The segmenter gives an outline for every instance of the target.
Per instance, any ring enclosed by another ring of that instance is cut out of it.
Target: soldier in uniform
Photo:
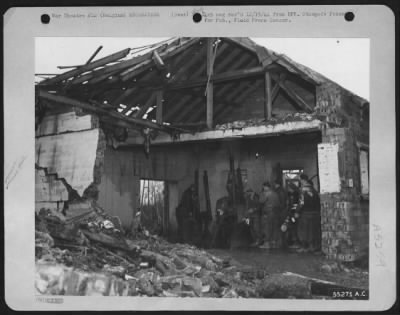
[[[195,188],[194,184],[191,184],[190,187],[185,190],[182,196],[181,202],[176,209],[176,217],[178,225],[178,241],[180,242],[192,244],[194,240],[194,233],[196,223],[195,216],[194,212],[196,199]]]
[[[298,234],[302,247],[297,251],[302,252],[309,252],[320,250],[321,234],[320,203],[319,196],[312,183],[305,174],[301,174],[300,177],[301,181],[301,185],[299,205],[299,209]]]
[[[246,192],[246,209],[249,220],[250,230],[253,241],[253,242],[252,246],[256,246],[260,245],[261,240],[260,229],[260,206],[259,195],[252,190],[253,189],[248,189]]]
[[[264,249],[277,248],[281,237],[280,206],[279,196],[271,187],[270,182],[263,182],[263,189],[260,197],[261,209],[261,227],[263,238],[263,244],[259,247]]]

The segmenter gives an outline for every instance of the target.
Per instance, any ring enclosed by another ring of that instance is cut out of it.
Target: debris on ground
[[[35,216],[35,245],[36,267],[35,287],[37,294],[80,295],[156,296],[163,297],[211,297],[234,298],[310,298],[310,280],[291,275],[275,274],[268,274],[265,270],[241,264],[231,259],[218,257],[206,251],[187,244],[173,244],[144,230],[128,233],[123,230],[119,221],[109,216],[100,209],[93,207],[92,211],[87,211],[83,214],[63,219],[43,209]]]

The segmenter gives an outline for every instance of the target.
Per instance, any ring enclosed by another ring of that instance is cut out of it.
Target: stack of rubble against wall
[[[329,259],[337,259],[343,261],[353,261],[365,255],[368,248],[368,240],[369,218],[368,207],[364,207],[360,201],[361,189],[359,163],[359,148],[357,144],[363,133],[359,108],[354,103],[350,103],[347,93],[332,83],[323,85],[317,89],[317,104],[320,112],[326,115],[326,121],[331,126],[323,131],[322,143],[338,143],[339,174],[341,185],[340,191],[336,193],[321,193],[321,214],[322,250]],[[342,125],[344,128],[334,128],[335,125]]]

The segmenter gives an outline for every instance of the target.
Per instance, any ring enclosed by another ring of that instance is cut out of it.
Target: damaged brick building
[[[144,53],[131,56],[129,48],[42,81],[36,85],[36,212],[45,207],[68,218],[83,215],[92,207],[93,202],[120,220],[125,229],[130,229],[138,210],[143,207],[143,196],[153,182],[161,182],[163,186],[163,197],[159,222],[161,234],[172,241],[177,239],[176,209],[184,191],[194,182],[196,173],[202,184],[203,174],[207,174],[209,191],[197,185],[201,212],[211,205],[212,219],[211,226],[215,225],[215,205],[218,199],[226,195],[226,183],[231,161],[240,170],[244,187],[258,190],[265,180],[273,181],[280,176],[284,185],[301,173],[307,173],[320,193],[321,211],[322,251],[327,257],[344,261],[351,261],[368,248],[369,200],[368,168],[369,142],[369,103],[318,73],[282,55],[260,46],[247,38],[174,38],[157,45]]]

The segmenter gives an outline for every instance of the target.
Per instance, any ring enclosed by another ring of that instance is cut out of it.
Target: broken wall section
[[[368,147],[369,143],[369,121],[368,108],[363,100],[349,92],[333,82],[326,82],[316,87],[316,110],[317,114],[325,117],[325,125],[322,131],[322,143],[338,144],[338,170],[340,178],[340,191],[336,193],[321,193],[321,202],[322,251],[331,259],[337,259],[343,261],[353,261],[365,255],[368,250],[369,242],[369,205],[368,200],[363,199],[361,185],[360,154],[360,141]]]
[[[35,210],[38,211],[42,208],[61,211],[67,207],[69,203],[73,201],[77,202],[97,200],[98,194],[97,187],[100,183],[106,142],[104,133],[99,127],[99,119],[93,115],[86,115],[73,111],[60,113],[49,113],[45,116],[36,130],[35,155],[36,174],[35,179]]]

